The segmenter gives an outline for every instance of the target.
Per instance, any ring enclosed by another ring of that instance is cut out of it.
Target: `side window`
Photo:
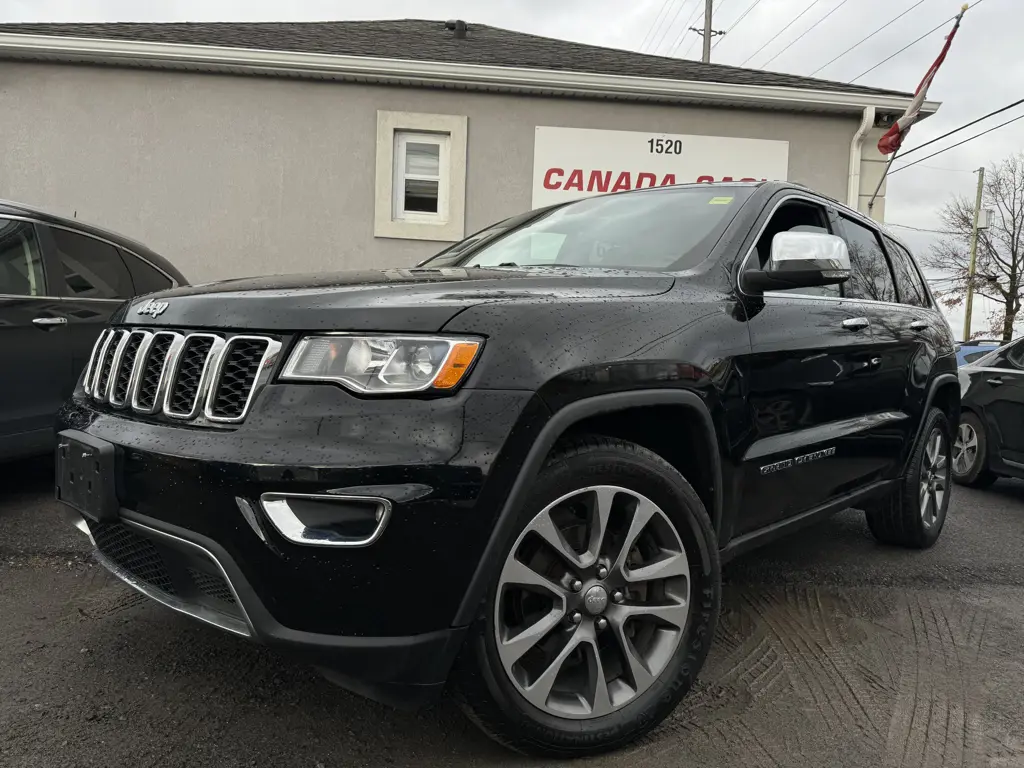
[[[849,218],[843,217],[842,222],[851,262],[851,276],[844,286],[844,296],[855,299],[862,299],[886,302],[896,302],[896,288],[889,265],[877,235],[873,230],[860,224]]]
[[[997,367],[1009,368],[1019,370],[1024,370],[1024,339],[1011,345],[1006,349],[1001,362]]]
[[[886,246],[889,254],[899,296],[900,303],[913,306],[922,307],[928,306],[927,292],[913,261],[911,254],[902,246],[889,237],[885,237]]]
[[[64,283],[62,295],[78,298],[101,299],[121,299],[131,297],[134,293],[131,277],[116,247],[94,238],[61,229],[51,228]]]
[[[136,294],[145,294],[168,289],[172,287],[171,279],[144,261],[129,253],[120,251],[123,260],[129,269],[134,286]]]
[[[762,269],[770,256],[772,240],[777,233],[788,231],[829,233],[827,213],[822,207],[809,202],[794,201],[783,204],[774,212],[756,246],[758,262]],[[836,284],[816,287],[792,289],[780,293],[791,293],[840,297],[840,286]]]
[[[12,220],[0,219],[0,295],[25,296],[29,297],[46,295],[46,290],[42,258],[33,225],[26,222]]]

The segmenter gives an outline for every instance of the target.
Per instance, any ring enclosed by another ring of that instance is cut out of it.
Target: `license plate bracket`
[[[95,521],[111,521],[117,518],[119,506],[116,490],[115,469],[115,445],[75,430],[65,430],[58,434],[56,465],[56,499],[72,507],[85,516]]]

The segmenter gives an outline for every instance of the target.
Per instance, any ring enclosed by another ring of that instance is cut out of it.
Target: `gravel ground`
[[[1003,481],[987,492],[956,490],[948,525],[937,547],[922,553],[883,548],[871,540],[860,514],[851,511],[733,563],[727,567],[723,614],[714,648],[697,687],[667,722],[642,742],[618,753],[586,761],[595,766],[899,766],[1024,766],[1024,484]],[[506,752],[476,732],[448,701],[421,713],[399,713],[336,689],[301,665],[152,604],[89,562],[85,538],[61,520],[50,494],[52,467],[44,462],[0,466],[0,766],[132,766],[298,766],[512,766],[538,763]]]

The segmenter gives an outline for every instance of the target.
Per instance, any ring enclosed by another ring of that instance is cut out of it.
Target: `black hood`
[[[428,269],[424,268],[246,278],[173,289],[134,300],[122,309],[116,323],[194,328],[251,329],[287,331],[302,330],[335,330],[411,332],[436,332],[463,309],[485,302],[589,299],[651,296],[669,291],[674,281],[671,276],[658,273],[576,268],[470,269],[456,268]],[[167,305],[155,316],[137,311],[149,302]]]

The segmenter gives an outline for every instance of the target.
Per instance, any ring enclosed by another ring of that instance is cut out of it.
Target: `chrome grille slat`
[[[280,342],[261,336],[240,336],[229,339],[220,356],[207,399],[204,414],[208,420],[223,423],[237,423],[245,418],[262,378],[273,367],[281,348]]]
[[[108,401],[108,385],[113,365],[121,339],[127,334],[122,330],[113,330],[105,343],[99,362],[96,380],[93,391],[93,397],[100,401]]]
[[[132,389],[132,409],[136,412],[149,415],[161,410],[165,388],[169,382],[169,378],[166,374],[174,360],[185,338],[182,334],[171,331],[160,331],[153,334],[152,340],[141,364],[138,379]]]
[[[128,335],[116,369],[111,375],[112,380],[109,401],[111,405],[120,408],[125,407],[137,376],[136,372],[141,354],[152,338],[152,333],[145,331],[133,331]]]
[[[142,415],[212,426],[241,423],[248,414],[256,393],[270,378],[282,347],[281,341],[268,336],[239,334],[228,338],[216,333],[132,328],[116,328],[103,331],[94,346],[84,378],[84,387],[93,400]]]
[[[170,375],[170,383],[166,390],[163,407],[163,414],[174,419],[193,419],[200,411],[203,397],[207,391],[220,354],[225,344],[224,338],[211,334],[197,333],[186,336],[180,351],[173,363]]]
[[[105,329],[99,336],[93,346],[83,377],[83,387],[86,394],[92,395],[92,387],[93,381],[97,367],[97,359],[104,344],[111,331]]]

